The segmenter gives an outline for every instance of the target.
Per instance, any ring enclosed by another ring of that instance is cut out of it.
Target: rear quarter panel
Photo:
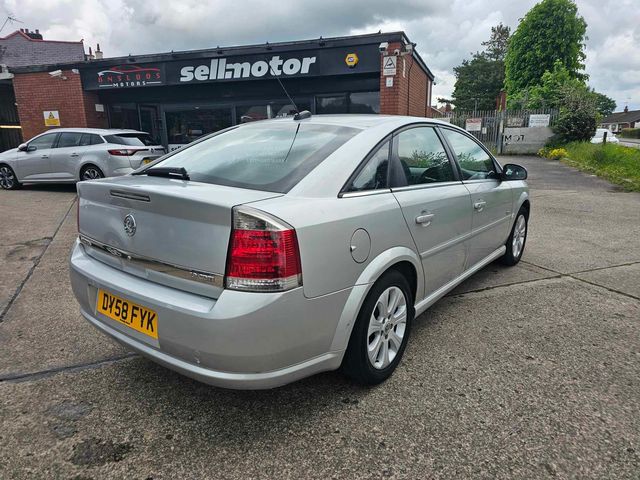
[[[377,259],[382,258],[386,252],[395,247],[403,247],[405,251],[415,254],[415,246],[405,223],[398,204],[391,193],[383,193],[374,195],[338,198],[299,198],[287,196],[258,202],[252,206],[273,214],[292,225],[296,230],[300,248],[303,277],[304,296],[311,298],[352,287],[357,284],[375,281],[379,272],[377,268],[366,269],[373,263],[378,262],[382,267],[390,262],[386,257],[383,262]],[[352,235],[359,229],[365,229],[370,239],[370,249],[366,260],[361,263],[355,262],[350,249]],[[421,267],[417,267],[418,279],[423,279]],[[418,298],[423,293],[418,290]]]

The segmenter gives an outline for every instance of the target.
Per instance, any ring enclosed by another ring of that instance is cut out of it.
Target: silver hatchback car
[[[157,145],[147,133],[134,130],[94,129],[85,128],[81,129],[62,128],[49,131],[35,137],[16,148],[0,153],[0,187],[4,189],[17,189],[23,183],[67,183],[128,174],[145,163],[152,161],[165,154],[163,146]]]
[[[72,287],[84,317],[101,331],[156,362],[201,381],[223,387],[253,389],[274,387],[323,371],[341,368],[352,378],[363,384],[376,384],[389,377],[401,360],[414,318],[466,278],[496,259],[513,266],[520,260],[525,244],[530,207],[525,168],[515,165],[500,166],[493,156],[467,132],[448,124],[425,118],[345,115],[284,118],[237,126],[206,137],[124,177],[79,183],[78,239],[70,257]]]

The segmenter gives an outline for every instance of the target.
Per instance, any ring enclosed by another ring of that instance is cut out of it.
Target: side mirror
[[[503,166],[502,179],[508,181],[523,180],[527,179],[528,174],[527,170],[523,167],[519,165],[513,164],[507,164]]]
[[[29,146],[28,144],[24,143],[22,144],[20,144],[18,148],[19,151],[27,152],[31,152],[37,150],[37,147],[33,146]]]

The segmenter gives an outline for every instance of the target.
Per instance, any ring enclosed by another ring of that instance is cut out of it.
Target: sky
[[[384,31],[404,30],[410,40],[417,43],[417,50],[435,75],[434,100],[438,97],[450,97],[455,81],[453,69],[472,53],[481,49],[481,42],[488,38],[491,27],[501,22],[514,28],[536,0],[374,0],[287,0],[269,1],[247,0],[226,1],[218,0],[152,0],[0,0],[0,24],[9,14],[24,23],[6,24],[0,35],[4,36],[19,28],[39,29],[46,39],[69,40],[84,39],[86,49],[99,43],[106,57],[259,43],[307,39]],[[590,86],[614,99],[620,111],[626,104],[631,109],[640,109],[640,8],[636,0],[577,0],[579,12],[587,21],[586,66]]]

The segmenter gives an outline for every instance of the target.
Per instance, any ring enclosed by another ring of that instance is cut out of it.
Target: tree
[[[508,94],[513,95],[529,87],[539,85],[545,72],[554,70],[554,66],[557,60],[565,67],[571,78],[586,80],[587,76],[583,73],[585,56],[584,50],[586,37],[586,22],[578,13],[576,4],[571,0],[543,0],[531,9],[520,22],[516,30],[509,40],[507,54],[505,58],[505,84]]]
[[[503,60],[510,31],[509,27],[500,24],[491,28],[491,35],[489,40],[481,43],[487,50],[473,54],[471,60],[463,60],[462,64],[453,69],[456,76],[456,81],[452,95],[452,103],[458,108],[466,110],[478,109],[483,110],[494,109],[496,98],[503,87],[504,81],[504,64]]]
[[[614,112],[617,106],[615,100],[601,93],[593,91],[596,103],[596,107],[600,115],[604,117],[608,116]]]
[[[565,143],[573,141],[587,141],[593,137],[595,133],[597,124],[596,120],[598,115],[596,99],[592,92],[584,88],[575,88],[569,85],[562,93],[561,106],[558,118],[553,128],[555,135],[553,142],[558,142]]]
[[[509,108],[523,109],[561,108],[569,92],[578,93],[585,98],[591,96],[597,112],[600,116],[607,116],[616,109],[616,102],[607,96],[590,89],[584,81],[573,77],[560,61],[556,61],[553,71],[548,71],[543,74],[540,85],[536,85],[520,91],[509,98]]]
[[[485,48],[484,54],[488,59],[496,61],[504,61],[507,51],[508,42],[510,37],[510,27],[504,25],[501,23],[496,26],[491,28],[491,35],[489,40],[481,43]]]

